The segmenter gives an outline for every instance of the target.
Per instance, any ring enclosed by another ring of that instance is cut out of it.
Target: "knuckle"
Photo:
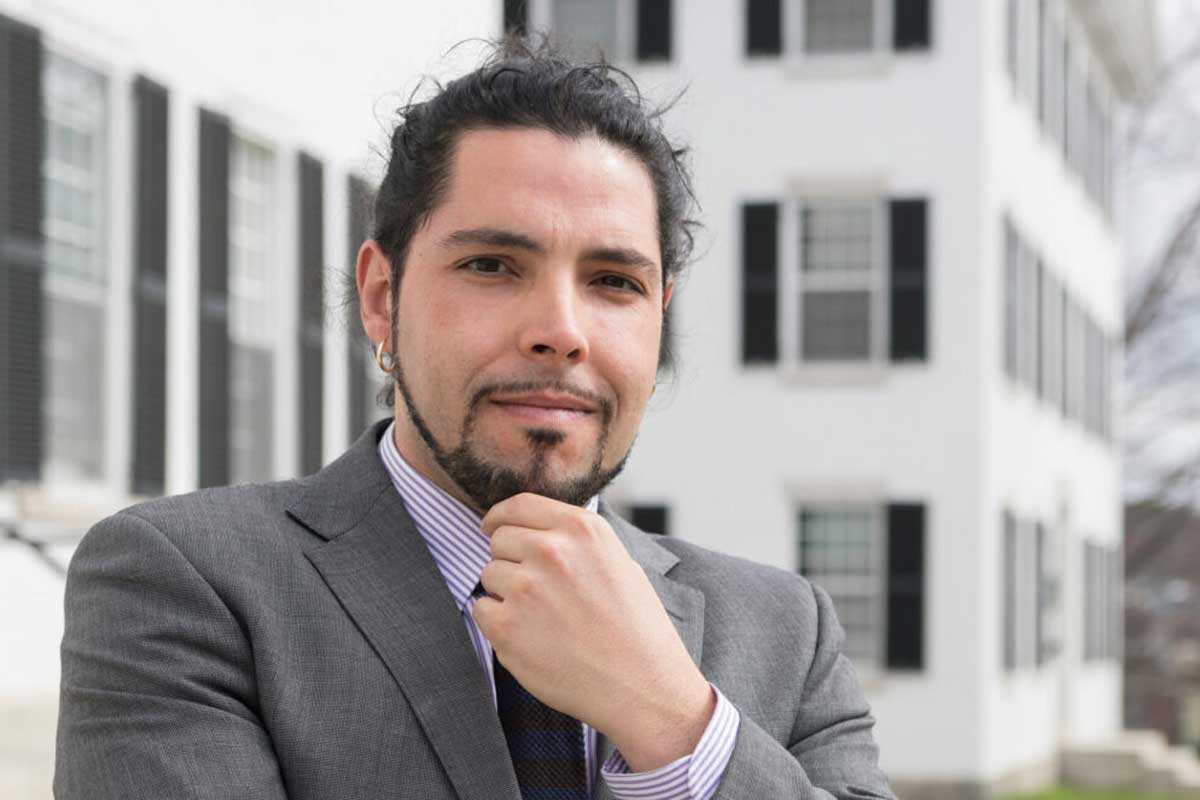
[[[566,546],[552,537],[548,536],[538,543],[539,558],[546,567],[558,574],[568,573],[570,561]]]
[[[521,572],[514,577],[512,583],[512,594],[517,597],[530,597],[536,593],[537,583],[527,572]]]

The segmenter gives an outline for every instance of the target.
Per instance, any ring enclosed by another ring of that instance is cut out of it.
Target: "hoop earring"
[[[395,367],[395,361],[394,356],[390,353],[385,354],[383,349],[385,345],[385,341],[381,341],[376,350],[376,361],[380,370],[387,374],[391,375]],[[385,355],[386,357],[386,365],[385,362]]]

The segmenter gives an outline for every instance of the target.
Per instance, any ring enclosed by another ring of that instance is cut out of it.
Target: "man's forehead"
[[[467,182],[472,193],[490,189],[502,190],[510,186],[538,186],[548,189],[581,189],[591,194],[622,194],[625,202],[654,203],[654,187],[648,169],[633,153],[594,134],[571,137],[538,128],[486,128],[467,131],[458,137],[450,163],[450,190]],[[494,181],[481,186],[480,180]]]
[[[589,247],[631,246],[658,250],[657,204],[650,173],[635,155],[594,135],[570,138],[537,128],[473,130],[463,134],[456,146],[446,192],[438,211],[437,239],[449,245],[469,238],[462,232],[488,230],[521,235],[544,247],[548,233],[583,227],[591,232]]]

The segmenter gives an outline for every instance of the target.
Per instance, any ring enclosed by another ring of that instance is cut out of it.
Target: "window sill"
[[[76,540],[95,523],[134,503],[138,499],[114,492],[103,484],[88,482],[63,482],[51,486],[43,483],[31,484],[17,484],[4,490],[12,500],[12,507],[18,518],[47,528],[46,539]]]
[[[778,373],[783,382],[787,384],[836,386],[878,385],[886,382],[891,367],[891,363],[875,362],[864,363],[843,363],[788,365],[778,367]]]

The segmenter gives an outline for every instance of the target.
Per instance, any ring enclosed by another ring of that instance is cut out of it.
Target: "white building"
[[[693,145],[696,183],[709,231],[673,310],[681,369],[675,390],[660,390],[628,468],[611,493],[643,522],[713,548],[808,573],[832,592],[876,714],[884,765],[905,797],[980,796],[997,787],[1049,781],[1063,746],[1110,737],[1121,726],[1115,590],[1120,537],[1119,465],[1110,396],[1120,324],[1120,249],[1112,197],[1113,122],[1154,70],[1152,4],[1107,0],[476,0],[451,4],[362,4],[358,11],[224,0],[149,12],[133,0],[0,0],[0,287],[0,521],[62,563],[88,523],[147,494],[305,473],[340,453],[372,413],[366,356],[348,341],[335,278],[366,233],[363,199],[382,166],[367,147],[384,145],[390,116],[422,73],[452,74],[471,61],[469,48],[444,57],[449,44],[513,25],[553,29],[608,51],[657,97],[690,86],[669,125]],[[27,543],[0,541],[0,754],[0,795],[47,795],[61,628],[61,579]]]

